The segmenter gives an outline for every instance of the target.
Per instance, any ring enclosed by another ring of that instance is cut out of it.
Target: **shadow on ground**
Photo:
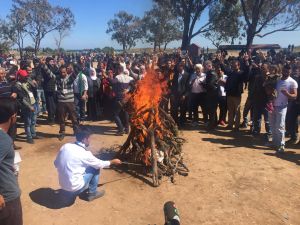
[[[71,196],[65,191],[61,189],[55,190],[51,188],[39,188],[39,189],[32,191],[29,195],[32,201],[39,205],[43,206],[50,209],[59,209],[67,207],[69,207],[74,204],[75,200],[76,199]]]
[[[300,165],[300,154],[295,153],[297,152],[291,151],[285,151],[285,152],[281,154],[271,153],[263,153],[266,155],[280,158],[281,159],[289,161],[295,163],[296,165]]]

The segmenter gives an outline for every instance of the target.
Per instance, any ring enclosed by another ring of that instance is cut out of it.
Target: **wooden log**
[[[149,130],[150,140],[150,144],[152,159],[152,174],[153,186],[155,187],[159,186],[158,167],[157,169],[157,153],[155,147],[155,143],[154,132],[152,129],[150,132]]]
[[[163,115],[165,117],[174,125],[176,126],[176,124],[173,118],[164,110],[160,107],[159,110]]]
[[[131,129],[130,133],[127,138],[127,139],[123,145],[120,150],[120,154],[124,153],[130,146],[131,141],[133,137],[134,129]]]

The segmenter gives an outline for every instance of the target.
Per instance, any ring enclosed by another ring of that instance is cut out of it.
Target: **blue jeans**
[[[272,138],[273,144],[277,147],[284,146],[285,144],[285,122],[287,110],[287,106],[275,106],[273,112],[269,112],[269,118],[272,134]]]
[[[37,111],[38,107],[36,102],[35,104],[31,105],[34,107],[35,111],[33,112],[27,109],[22,112],[22,114],[24,121],[24,125],[25,131],[27,138],[27,139],[31,139],[36,136],[35,125],[36,125],[37,115]]]
[[[272,134],[270,125],[268,112],[265,108],[264,106],[258,106],[254,105],[253,108],[253,133],[255,134],[259,134],[261,130],[261,124],[262,116],[264,117],[265,127],[265,129],[268,135],[270,135]]]
[[[84,176],[83,177],[85,185],[80,190],[73,192],[69,191],[65,191],[64,194],[65,199],[68,204],[73,204],[76,199],[77,196],[84,192],[88,189],[89,193],[91,193],[92,194],[97,192],[97,188],[99,180],[100,172],[100,170],[99,169],[95,169],[91,167],[88,167],[85,172]]]
[[[97,191],[98,184],[100,175],[100,171],[99,169],[95,169],[91,167],[88,167],[85,172],[84,176],[83,177],[85,183],[84,187],[74,193],[76,195],[78,195],[88,189],[90,194],[96,193]]]
[[[37,94],[38,110],[38,114],[42,112],[46,112],[47,111],[46,106],[46,101],[44,91],[43,89],[37,89]],[[40,108],[40,104],[41,102],[41,106]]]

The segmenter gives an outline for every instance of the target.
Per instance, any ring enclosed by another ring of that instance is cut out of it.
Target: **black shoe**
[[[290,138],[287,142],[287,144],[297,145],[299,142],[299,138]]]
[[[231,131],[235,132],[239,132],[239,128],[235,128]]]
[[[65,135],[66,134],[59,134],[58,140],[59,139],[61,141],[64,139]]]
[[[247,128],[248,126],[246,122],[243,122],[240,126],[240,128]]]
[[[23,148],[19,146],[16,146],[14,143],[13,146],[14,150],[19,150]]]
[[[228,125],[224,128],[227,130],[232,130],[233,128],[233,126]]]
[[[123,136],[124,135],[124,131],[118,131],[116,134],[116,136]]]
[[[95,193],[89,193],[87,197],[88,202],[89,201],[92,201],[99,198],[104,196],[105,192],[104,190],[100,190],[102,191],[98,191]]]
[[[285,149],[284,146],[280,146],[280,147],[276,149],[276,154],[283,154]]]
[[[42,138],[38,136],[34,136],[33,139],[40,139]]]
[[[34,140],[31,138],[29,139],[27,139],[27,143],[32,144],[34,144]]]

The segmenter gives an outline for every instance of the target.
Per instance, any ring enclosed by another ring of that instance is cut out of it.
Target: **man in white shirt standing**
[[[74,92],[76,111],[78,118],[79,122],[81,122],[85,121],[85,105],[88,98],[88,93],[87,95],[88,88],[88,84],[86,75],[83,73],[81,68],[79,66],[79,72],[73,84],[74,90]],[[70,71],[71,73],[73,72],[71,71]],[[75,71],[76,73],[78,72],[76,71]],[[68,67],[71,68],[73,67]]]
[[[122,66],[118,64],[117,68],[118,74],[115,78],[109,76],[109,80],[112,85],[115,96],[113,104],[113,114],[115,121],[116,124],[118,128],[118,133],[117,131],[116,135],[121,136],[125,133],[128,134],[129,132],[129,115],[127,111],[123,109],[123,104],[125,100],[126,94],[127,93],[131,90],[131,87],[134,81],[134,79],[127,74],[125,74]],[[123,122],[121,119],[120,114],[124,115],[123,116]]]
[[[77,130],[76,135],[76,143],[68,143],[62,146],[54,162],[54,164],[57,169],[59,177],[59,182],[62,189],[72,194],[75,199],[77,195],[86,192],[88,202],[101,197],[105,194],[104,190],[100,191],[97,191],[98,182],[99,182],[100,169],[107,167],[113,164],[118,165],[122,162],[118,159],[114,159],[110,161],[104,161],[97,158],[89,151],[87,149],[90,143],[90,138],[92,134],[87,128],[82,127]]]
[[[206,79],[206,75],[207,74],[203,73],[203,68],[202,64],[196,64],[195,67],[195,73],[191,75],[189,82],[190,93],[190,97],[189,102],[190,100],[189,106],[192,113],[193,119],[192,127],[193,126],[197,126],[198,120],[198,108],[200,104],[202,111],[203,115],[204,123],[208,122],[208,116],[206,108],[206,94],[207,94],[206,90],[203,85],[205,83]]]
[[[270,124],[272,132],[273,143],[276,148],[277,153],[283,153],[285,145],[285,122],[287,110],[288,100],[291,99],[296,99],[297,95],[297,91],[298,85],[294,79],[290,77],[291,73],[291,69],[290,65],[284,65],[282,72],[282,78],[278,81],[276,86],[277,96],[274,100],[273,104],[275,109],[271,112],[269,112],[269,116]]]

